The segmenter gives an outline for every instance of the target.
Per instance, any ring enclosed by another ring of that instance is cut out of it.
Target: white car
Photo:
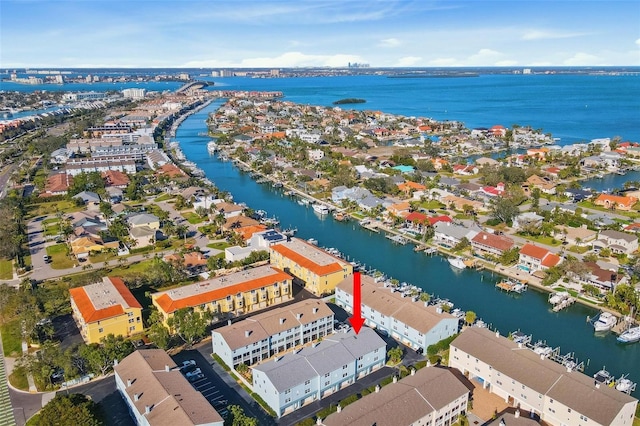
[[[186,373],[185,376],[189,381],[193,381],[198,380],[204,378],[204,374],[202,372],[200,368],[197,368],[192,371]]]
[[[180,368],[181,370],[192,366],[196,366],[196,364],[195,360],[185,360],[180,364]]]

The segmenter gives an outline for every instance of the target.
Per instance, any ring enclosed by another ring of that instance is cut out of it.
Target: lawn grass
[[[134,275],[142,273],[148,270],[154,260],[152,258],[147,260],[141,261],[126,265],[120,266],[115,267],[111,269],[110,275],[119,276],[123,277],[129,275]]]
[[[157,197],[156,197],[154,201],[156,202],[160,202],[170,200],[174,198],[175,198],[175,196],[171,194],[163,194]]]
[[[97,263],[107,261],[117,260],[118,256],[116,256],[118,255],[108,251],[104,251],[104,252],[97,253],[89,256],[89,260],[93,263]]]
[[[180,213],[190,224],[195,224],[193,225],[200,223],[204,221],[204,218],[201,217],[197,214],[193,212],[188,212],[184,213]]]
[[[218,242],[207,244],[207,247],[220,250],[224,250],[225,248],[230,247],[230,244],[228,242],[224,241],[225,242]]]
[[[70,257],[68,255],[68,248],[66,244],[62,243],[46,247],[47,254],[52,257],[52,265],[51,263],[53,269],[66,269],[71,268],[75,265],[75,261]]]
[[[26,219],[29,219],[54,213],[58,211],[62,212],[64,214],[80,211],[84,209],[84,206],[76,206],[73,202],[66,200],[56,201],[36,204],[32,204],[27,207],[27,212]]]
[[[429,200],[431,201],[425,201],[420,203],[419,206],[425,209],[429,210],[429,209],[433,210],[444,209],[446,206],[438,201],[434,200]]]
[[[27,377],[21,370],[12,372],[9,376],[8,379],[12,386],[23,391],[27,391],[29,388],[29,386]]]
[[[55,236],[60,235],[60,225],[58,224],[55,224],[44,227],[44,229],[43,233],[45,237],[50,236]]]
[[[2,335],[2,343],[5,356],[16,357],[22,353],[22,339],[20,327],[20,319],[15,319],[0,326],[0,328]]]
[[[49,218],[42,220],[42,224],[44,228],[45,224],[47,226],[54,224],[58,224],[59,223],[59,219],[57,217],[55,218]]]
[[[0,262],[0,279],[4,280],[8,280],[13,278],[13,262],[10,260],[1,259]]]
[[[519,237],[542,244],[552,246],[558,246],[563,242],[552,237],[546,236],[534,236],[517,234]]]

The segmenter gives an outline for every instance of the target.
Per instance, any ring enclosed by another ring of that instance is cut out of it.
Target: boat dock
[[[377,233],[381,232],[376,223],[361,221],[360,224],[360,226],[370,231]]]
[[[509,293],[512,292],[520,294],[528,289],[526,283],[513,280],[504,280],[496,284],[496,287]]]
[[[558,312],[563,309],[575,303],[576,299],[572,297],[568,297],[563,300],[555,305],[554,304],[553,310],[554,312]]]
[[[392,234],[386,234],[386,238],[394,242],[399,244],[404,245],[407,243],[407,239],[401,236]]]

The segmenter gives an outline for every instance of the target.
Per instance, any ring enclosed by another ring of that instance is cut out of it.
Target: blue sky
[[[640,1],[579,1],[515,0],[511,1],[347,0],[282,1],[260,0],[194,1],[190,0],[156,1],[148,0],[108,1],[98,0],[0,0],[0,68],[31,67],[261,67],[346,66],[348,62],[367,62],[373,67],[416,66],[565,66],[640,65]]]

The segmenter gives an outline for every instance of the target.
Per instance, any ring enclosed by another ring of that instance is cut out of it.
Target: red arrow
[[[353,276],[353,316],[349,318],[349,320],[356,334],[358,334],[361,328],[365,321],[361,313],[361,276],[359,271],[354,271]]]

